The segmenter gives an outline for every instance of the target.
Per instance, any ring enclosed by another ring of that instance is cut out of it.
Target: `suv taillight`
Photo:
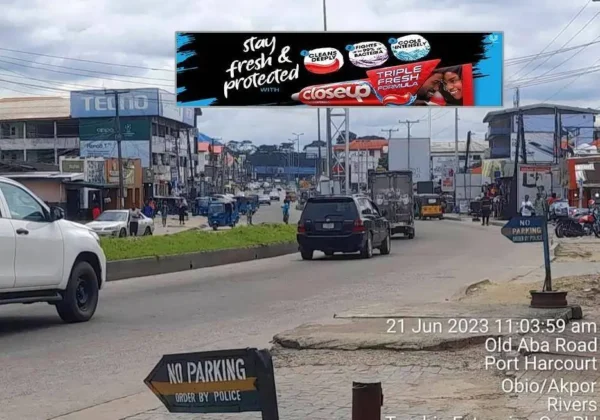
[[[306,229],[303,223],[301,222],[298,223],[297,232],[300,233],[305,233],[306,231]]]
[[[363,232],[365,231],[365,227],[363,222],[362,219],[356,219],[354,222],[352,230],[354,232]]]

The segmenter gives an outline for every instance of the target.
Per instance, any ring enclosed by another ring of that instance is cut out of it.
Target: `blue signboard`
[[[543,242],[544,240],[543,226],[547,223],[544,217],[521,217],[514,217],[503,226],[501,230],[502,235],[506,237],[514,243],[520,243]]]
[[[116,112],[115,96],[111,91],[99,90],[90,90],[88,91],[75,91],[71,92],[70,103],[71,118],[115,117]],[[159,90],[155,88],[148,88],[144,89],[130,89],[119,93],[119,110],[120,116],[128,117],[137,116],[159,116]]]
[[[80,157],[92,157],[117,158],[118,156],[117,142],[108,140],[87,141],[81,140],[80,143]],[[149,141],[124,140],[121,143],[122,158],[131,159],[140,158],[143,169],[149,167]]]

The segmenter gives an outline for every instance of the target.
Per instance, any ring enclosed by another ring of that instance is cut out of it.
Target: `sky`
[[[156,87],[174,91],[174,32],[179,31],[311,31],[323,29],[323,0],[199,0],[195,1],[165,0],[0,0],[0,97],[31,96],[68,96],[68,91],[95,88],[123,88]],[[543,0],[327,0],[327,28],[333,31],[478,31],[482,32],[503,31],[505,35],[504,107],[512,107],[514,91],[507,87],[521,84],[521,105],[543,102],[600,109],[600,98],[597,81],[600,74],[600,2]],[[295,137],[292,133],[304,133],[300,138],[302,145],[317,139],[317,111],[313,109],[212,109],[204,109],[198,127],[202,133],[225,140],[250,140],[257,144],[279,144]],[[400,129],[394,136],[405,134],[406,129],[398,120],[421,120],[412,127],[412,135],[422,137],[429,136],[427,109],[418,107],[411,109],[351,109],[349,130],[359,135],[387,135],[386,129]],[[475,135],[474,140],[484,140],[486,125],[481,122],[486,113],[497,109],[459,109],[459,137],[462,141],[470,129]],[[433,109],[430,136],[435,141],[454,141],[454,109]],[[545,53],[591,43],[597,43],[555,54]],[[567,77],[576,69],[584,69],[578,77]],[[105,65],[72,59],[98,61],[118,65]],[[531,86],[532,80],[551,81]],[[322,138],[325,139],[325,123],[322,117]]]

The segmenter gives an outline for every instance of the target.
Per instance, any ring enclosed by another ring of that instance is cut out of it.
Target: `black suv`
[[[307,260],[312,259],[314,251],[322,251],[329,257],[336,252],[345,253],[360,252],[363,258],[370,258],[373,254],[373,249],[378,248],[383,255],[390,254],[391,247],[389,222],[382,216],[378,208],[367,196],[324,196],[309,198],[307,201],[298,224],[297,239],[302,259]]]

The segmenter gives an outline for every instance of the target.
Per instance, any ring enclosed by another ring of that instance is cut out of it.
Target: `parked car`
[[[97,218],[93,221],[88,223],[86,225],[99,235],[104,236],[125,237],[131,235],[130,228],[130,211],[125,209],[121,210],[106,210]],[[145,236],[154,234],[154,223],[153,219],[149,218],[142,214],[141,213],[138,225],[137,236],[145,235]]]
[[[330,256],[337,252],[346,253],[360,252],[362,258],[370,258],[373,254],[373,249],[378,248],[382,254],[389,254],[391,250],[391,243],[390,224],[381,214],[376,205],[366,196],[310,197],[306,203],[298,224],[297,239],[302,259],[311,261],[314,251],[321,251]]]
[[[24,186],[8,178],[0,177],[0,304],[46,302],[55,306],[60,317],[66,322],[85,322],[92,318],[97,308],[99,293],[106,281],[106,259],[100,244],[100,238],[93,230],[84,225],[64,220],[64,211],[59,207],[50,207]]]
[[[552,203],[549,207],[549,216],[550,220],[554,220],[558,218],[565,217],[569,217],[569,204],[567,200],[559,200]]]
[[[259,205],[265,204],[267,205],[271,205],[271,200],[269,196],[270,195],[260,195],[259,198]]]
[[[273,190],[269,193],[269,197],[271,201],[280,201],[280,194],[277,190]]]

